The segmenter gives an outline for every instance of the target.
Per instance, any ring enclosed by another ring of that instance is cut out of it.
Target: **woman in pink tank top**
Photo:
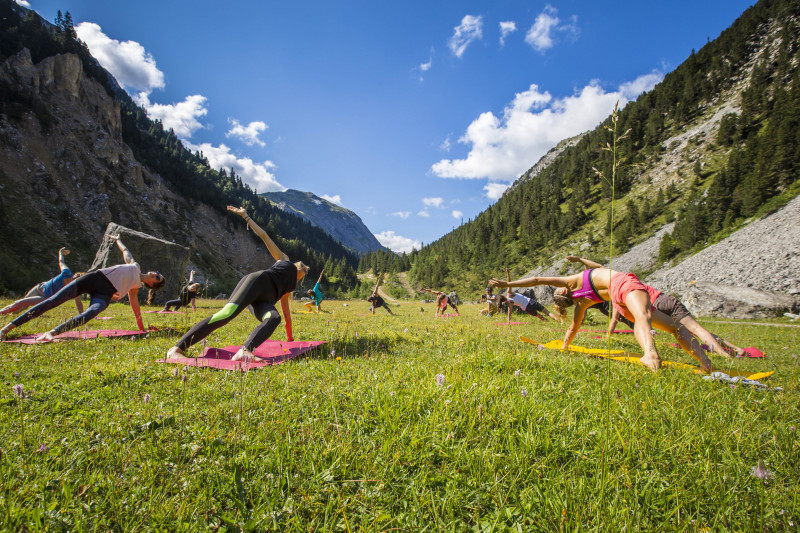
[[[549,285],[557,288],[553,296],[557,314],[563,318],[566,314],[566,309],[574,304],[575,308],[572,321],[566,333],[562,349],[567,348],[576,336],[584,319],[586,311],[595,304],[604,301],[610,301],[622,310],[625,315],[634,321],[634,336],[644,352],[641,363],[653,370],[658,370],[661,365],[661,359],[654,342],[651,330],[654,327],[673,334],[683,349],[700,362],[702,369],[712,370],[711,363],[702,348],[685,328],[678,326],[666,315],[652,308],[652,302],[661,292],[644,284],[634,275],[608,269],[597,263],[574,256],[566,256],[572,262],[579,261],[589,268],[581,273],[563,277],[531,277],[509,282],[498,279],[489,280],[490,285],[498,287],[527,287],[539,285]]]

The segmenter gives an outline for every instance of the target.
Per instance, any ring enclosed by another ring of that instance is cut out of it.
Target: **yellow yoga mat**
[[[521,335],[520,340],[529,344],[540,345],[547,349],[575,352],[617,361],[626,362],[636,364],[641,364],[640,359],[643,355],[621,350],[594,349],[579,346],[571,345],[564,350],[561,350],[563,340],[554,340],[547,343],[541,343]],[[761,372],[754,372],[746,370],[726,370],[714,369],[733,377],[741,376],[753,380],[763,379],[772,375],[775,371]],[[679,368],[692,371],[697,374],[706,374],[707,372],[694,365],[678,362],[662,360],[662,367]]]

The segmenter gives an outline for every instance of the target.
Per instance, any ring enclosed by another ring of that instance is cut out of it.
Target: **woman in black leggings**
[[[4,340],[8,332],[16,327],[20,326],[69,300],[73,300],[84,294],[90,295],[90,304],[87,309],[39,337],[38,340],[53,340],[54,336],[80,326],[95,317],[107,307],[111,301],[118,301],[127,295],[139,329],[144,331],[138,300],[138,290],[143,284],[154,290],[160,289],[165,283],[164,277],[158,272],[141,273],[140,268],[129,251],[120,240],[118,236],[110,236],[117,244],[122,252],[125,264],[105,268],[85,274],[65,286],[58,292],[21,315],[0,330],[0,340]]]
[[[218,312],[193,326],[167,353],[168,358],[181,357],[186,349],[203,339],[217,329],[227,324],[246,308],[250,307],[256,319],[261,322],[253,331],[238,352],[234,355],[233,360],[259,359],[251,352],[270,337],[282,320],[274,304],[280,301],[285,321],[285,327],[288,341],[293,340],[289,298],[298,281],[304,277],[309,268],[300,261],[294,263],[282,252],[262,228],[255,223],[247,214],[244,208],[228,206],[228,210],[242,216],[250,227],[263,241],[276,262],[268,269],[248,274],[240,280],[225,306]]]

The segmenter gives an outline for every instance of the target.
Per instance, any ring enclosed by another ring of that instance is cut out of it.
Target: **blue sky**
[[[383,244],[401,252],[433,241],[492,205],[509,185],[560,140],[592,128],[610,113],[617,99],[623,104],[649,89],[690,54],[729,26],[753,2],[737,0],[650,2],[627,0],[612,3],[593,0],[535,1],[531,0],[358,2],[191,1],[17,0],[52,22],[58,10],[71,13],[81,39],[150,116],[173,128],[189,149],[202,150],[214,168],[232,168],[259,192],[289,188],[316,193],[357,213]]]

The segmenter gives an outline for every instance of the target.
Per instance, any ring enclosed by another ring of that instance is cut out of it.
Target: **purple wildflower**
[[[538,347],[539,350],[543,350],[545,349],[544,345],[539,344]]]
[[[336,352],[335,349],[332,349],[331,352],[331,356],[334,357],[336,356]]]
[[[13,392],[15,396],[16,397],[21,399],[25,397],[24,386],[21,384],[17,384],[12,387]]]
[[[757,466],[751,468],[750,474],[760,480],[768,480],[774,476],[773,472],[766,469],[763,460],[759,460]]]
[[[404,330],[405,333],[408,333],[409,331],[408,327],[407,329],[406,327]]]
[[[731,390],[735,389],[735,385],[734,384],[730,384],[729,387]]]
[[[21,374],[17,371],[15,371],[14,374],[15,377],[19,377],[20,375]]]
[[[795,426],[790,426],[790,428],[789,428],[791,432],[794,432],[795,430]]]
[[[515,378],[516,377],[520,375],[520,370],[516,370],[514,373]]]
[[[151,398],[151,396],[150,395],[146,393],[143,397],[143,400],[145,404],[148,404]]]
[[[521,394],[524,398],[525,397],[528,395],[528,392],[526,388],[522,388],[521,390]]]
[[[173,376],[176,377],[178,377],[179,371],[177,367],[176,367],[173,372]]]
[[[187,375],[186,374],[182,374],[184,375],[181,375],[181,381],[185,383],[187,379]]]
[[[442,374],[437,374],[435,377],[437,385],[441,387],[442,386],[443,386],[445,380],[445,376]]]
[[[47,447],[43,444],[42,443],[38,451],[39,452],[45,452],[47,448],[45,448]]]

